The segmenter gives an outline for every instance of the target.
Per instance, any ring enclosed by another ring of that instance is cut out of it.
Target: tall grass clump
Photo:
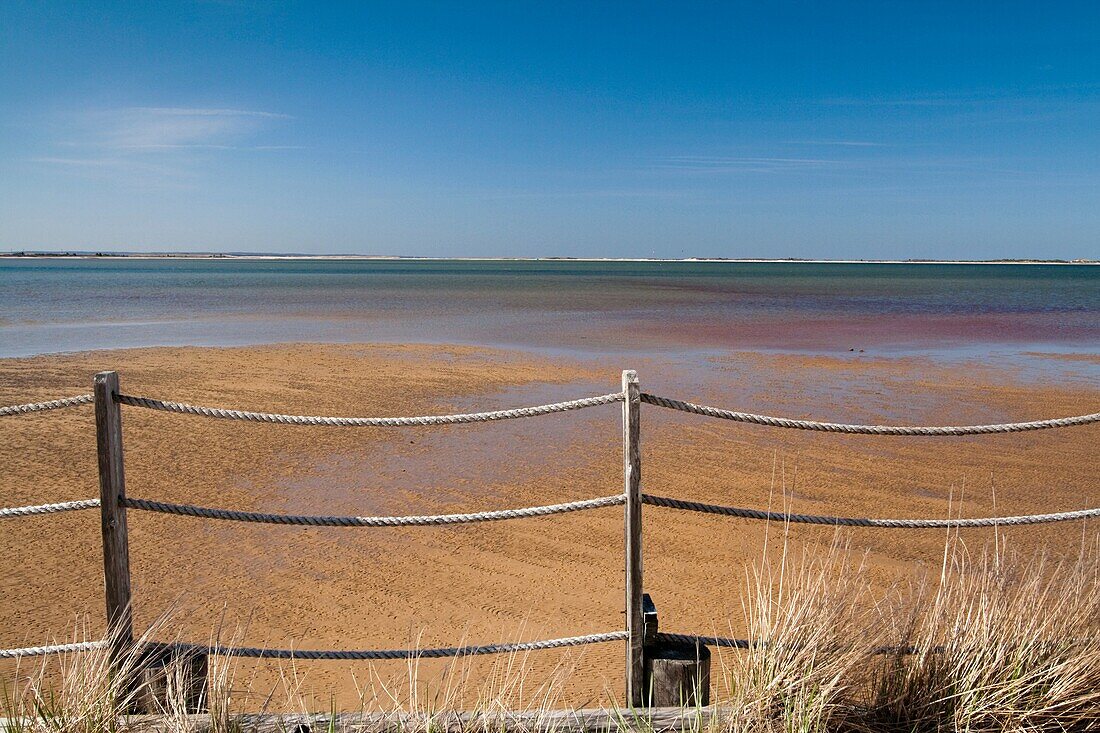
[[[133,707],[138,691],[134,682],[141,662],[139,647],[135,646],[117,661],[116,673],[112,673],[111,654],[108,644],[89,651],[60,653],[40,660],[24,674],[23,660],[18,660],[15,674],[2,682],[1,714],[7,719],[6,730],[10,733],[117,733],[125,728],[123,715]],[[86,631],[74,640],[89,641]],[[148,632],[149,637],[157,632],[155,624]],[[150,638],[143,637],[138,643],[146,643]]]
[[[875,591],[865,564],[839,539],[829,548],[808,548],[795,558],[785,542],[779,558],[766,558],[749,570],[743,606],[749,649],[721,655],[726,689],[716,691],[730,712],[723,725],[728,732],[771,731],[818,733],[849,731],[962,732],[975,733],[1100,731],[1100,553],[1095,545],[1059,562],[1042,553],[1023,557],[1007,550],[1002,538],[974,553],[954,534],[948,538],[938,576],[908,578],[886,591]]]
[[[876,725],[911,731],[1100,731],[1100,559],[1095,546],[1073,559],[1054,562],[1043,554],[1020,560],[1000,546],[973,556],[956,540],[947,550],[939,581],[915,597],[909,623],[898,636],[896,645],[911,653],[886,655],[877,666],[873,689],[872,719]]]
[[[881,624],[877,623],[875,604],[867,602],[871,597],[868,575],[862,563],[845,544],[836,542],[825,552],[806,551],[794,558],[785,540],[779,559],[766,558],[749,570],[742,602],[748,649],[721,654],[725,690],[716,691],[721,704],[732,707],[728,726],[735,731],[777,730],[790,731],[819,731],[833,729],[838,722],[850,718],[860,683],[865,680],[871,656],[880,641]]]
[[[385,677],[376,665],[367,666],[367,679],[363,682],[356,681],[360,712],[379,711],[387,713],[394,730],[404,733],[426,733],[457,729],[474,733],[501,733],[506,730],[546,730],[549,713],[567,706],[565,689],[584,657],[584,648],[563,653],[550,668],[535,675],[530,651],[510,652],[486,658],[460,656],[447,661],[437,673],[427,674],[422,671],[422,660],[415,657],[407,661],[404,674]]]

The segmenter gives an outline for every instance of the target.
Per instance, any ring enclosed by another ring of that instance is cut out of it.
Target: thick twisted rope
[[[0,659],[9,658],[16,658],[54,654],[89,651],[101,648],[106,645],[106,641],[99,641],[83,642],[44,646],[39,646],[11,649],[0,649]]]
[[[345,516],[287,515],[220,509],[131,498],[125,498],[122,503],[129,508],[187,516],[235,521],[290,525],[350,527],[386,527],[447,525],[535,517],[621,505],[625,503],[625,495],[610,496],[552,505],[471,513],[432,515],[394,516]]]
[[[958,436],[1021,432],[1092,424],[1100,422],[1100,413],[1027,422],[961,426],[895,426],[846,424],[794,419],[726,410],[643,393],[639,396],[641,401],[660,407],[716,418],[775,427],[835,433],[906,436]]]
[[[215,418],[295,425],[371,427],[390,427],[444,425],[495,421],[531,417],[586,408],[620,401],[624,398],[621,392],[537,406],[485,412],[426,416],[400,417],[337,417],[294,415],[245,411],[199,406],[120,394],[116,397],[120,403],[142,408]]]
[[[86,499],[48,504],[16,507],[0,508],[0,518],[35,515],[90,509],[100,506],[100,499]]]
[[[76,396],[48,401],[0,407],[0,417],[27,414],[31,413],[72,407],[90,403],[94,401],[94,394],[84,394]]]
[[[754,645],[749,640],[690,634],[659,632],[656,636],[656,641],[664,643],[715,646],[742,649],[748,649]]]
[[[213,655],[275,659],[334,660],[379,660],[456,657],[543,650],[622,640],[627,638],[626,630],[539,641],[477,645],[441,648],[385,650],[314,650],[276,649],[214,645],[210,646],[183,644],[174,645],[182,650],[194,650]]]
[[[768,641],[755,641],[704,635],[658,632],[656,636],[656,641],[662,643],[684,644],[689,645],[712,646],[741,649],[765,649],[779,646],[776,642]],[[926,653],[941,654],[944,650],[944,646],[925,647],[889,645],[874,647],[867,651],[874,656],[899,655],[914,655]]]
[[[644,494],[641,501],[645,504],[682,510],[759,520],[839,526],[898,528],[945,528],[996,527],[1048,523],[1100,517],[1100,508],[1044,514],[1002,517],[941,519],[879,519],[797,514],[731,507]]]

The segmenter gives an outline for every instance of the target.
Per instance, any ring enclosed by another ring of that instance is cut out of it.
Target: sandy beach
[[[217,626],[247,645],[308,648],[388,648],[546,638],[619,629],[622,623],[622,509],[612,508],[568,515],[449,528],[309,529],[212,521],[129,512],[136,620],[140,629],[168,610],[183,639],[205,642]],[[616,391],[622,367],[637,368],[647,391],[726,407],[798,417],[932,424],[1035,419],[1094,411],[1100,400],[1094,381],[1071,378],[1075,365],[1095,366],[1095,357],[1051,361],[1070,371],[1051,381],[1012,366],[943,364],[915,357],[848,358],[735,352],[709,358],[693,372],[670,360],[585,359],[469,347],[296,344],[245,348],[163,348],[96,352],[0,360],[0,404],[86,393],[96,370],[118,369],[126,393],[211,405],[304,414],[405,415],[513,407]],[[398,514],[470,511],[553,503],[619,493],[622,481],[617,405],[529,420],[431,429],[289,428],[123,409],[129,496],[260,511],[336,514]],[[643,413],[643,487],[650,493],[761,508],[787,501],[794,511],[869,516],[989,516],[1074,509],[1096,504],[1095,428],[958,439],[905,439],[813,434],[726,423],[646,407]],[[90,636],[102,631],[102,597],[98,513],[86,512],[7,522],[0,537],[3,564],[0,646],[11,647],[71,636],[74,623],[86,617]],[[764,551],[765,525],[646,507],[645,586],[658,605],[664,631],[737,633],[745,568]],[[81,408],[7,420],[0,490],[6,504],[28,504],[96,496],[93,411]],[[857,530],[849,534],[885,591],[892,582],[939,562],[946,532]],[[622,647],[617,642],[567,654],[580,665],[568,688],[568,702],[590,706],[620,692]],[[362,680],[366,663],[300,662],[303,688],[325,701],[331,691],[342,705],[357,700],[352,674]],[[1080,524],[1000,530],[1018,552],[1074,553],[1084,538]],[[794,547],[830,543],[833,529],[794,527]],[[546,672],[563,654],[547,652],[529,658],[535,673]],[[993,540],[994,531],[976,530],[964,537],[973,548]],[[265,664],[257,680],[273,680],[277,665]],[[404,662],[377,669],[401,673]]]

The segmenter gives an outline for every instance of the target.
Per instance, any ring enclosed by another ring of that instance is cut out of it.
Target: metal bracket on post
[[[94,377],[94,392],[99,480],[107,628],[112,671],[116,671],[124,658],[131,653],[133,642],[131,596],[126,509],[122,502],[125,496],[125,487],[120,403],[116,400],[119,390],[118,374],[114,372],[101,372]]]
[[[644,705],[644,645],[642,543],[641,465],[640,444],[640,386],[636,372],[628,370],[622,373],[623,403],[623,429],[625,516],[625,579],[627,644],[626,649],[626,700],[628,707],[639,708]]]
[[[657,610],[649,593],[643,593],[643,647],[649,647],[657,644],[657,635],[659,631],[659,623]]]

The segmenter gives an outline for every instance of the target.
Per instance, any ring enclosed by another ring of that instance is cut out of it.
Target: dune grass
[[[783,540],[781,552],[758,562],[746,575],[740,601],[749,650],[720,650],[714,655],[712,711],[685,711],[683,728],[716,733],[894,731],[912,733],[948,731],[1100,731],[1100,555],[1097,544],[1083,541],[1078,557],[1056,562],[1042,555],[1018,558],[1000,539],[972,553],[960,539],[950,535],[938,573],[910,578],[886,592],[874,591],[867,567],[844,541],[796,555]],[[563,720],[550,712],[568,707],[564,685],[583,665],[583,651],[564,654],[551,674],[533,678],[528,653],[495,657],[489,672],[473,672],[468,660],[456,659],[439,674],[425,675],[418,659],[409,660],[400,676],[382,676],[395,668],[365,664],[354,681],[360,704],[348,713],[386,713],[372,725],[406,733],[455,729],[493,733],[508,729],[553,730]],[[96,650],[23,665],[3,685],[2,711],[11,733],[120,733],[138,722],[125,714],[136,693],[107,673],[108,653]],[[292,661],[280,667],[281,689],[256,696],[233,658],[212,658],[205,702],[210,715],[195,715],[183,702],[187,682],[181,665],[169,672],[166,698],[158,709],[160,729],[182,733],[208,728],[213,733],[246,733],[260,714],[320,715],[332,732],[348,724],[330,699],[317,700],[305,693],[300,667]],[[643,711],[615,708],[616,695],[608,690],[602,701],[611,711],[611,729],[648,731],[652,727]],[[167,620],[147,634],[163,638]],[[123,660],[123,669],[134,669],[137,656]]]

